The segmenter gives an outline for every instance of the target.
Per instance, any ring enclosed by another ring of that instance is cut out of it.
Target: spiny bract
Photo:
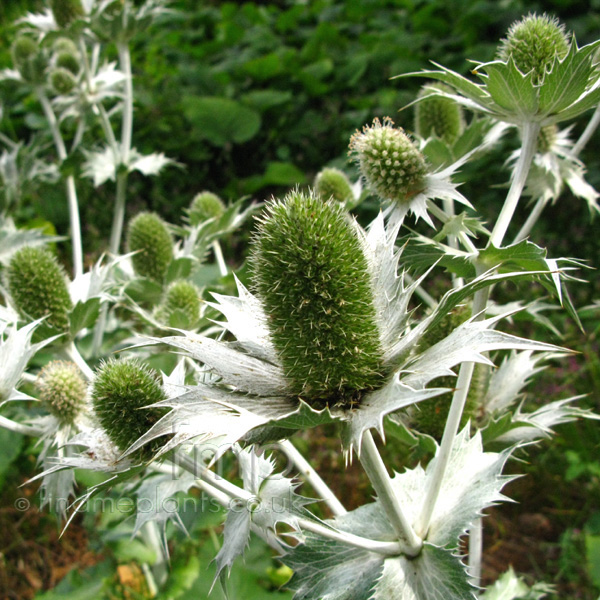
[[[56,417],[61,424],[72,424],[84,407],[87,390],[87,385],[78,368],[74,363],[66,361],[52,361],[41,370],[36,381],[36,387],[39,393],[40,399],[52,415]]]
[[[505,39],[503,39],[498,51],[500,60],[507,61],[512,58],[516,66],[524,75],[533,71],[533,83],[541,83],[547,73],[552,67],[556,59],[562,59],[569,51],[569,41],[564,27],[557,19],[544,14],[540,16],[534,14],[530,14],[511,26]]]
[[[425,178],[427,171],[425,159],[420,151],[401,128],[395,128],[392,120],[386,117],[382,123],[376,118],[371,126],[365,126],[361,132],[355,132],[350,141],[350,152],[358,163],[361,173],[370,188],[382,198],[403,204],[408,203],[413,196],[425,188]]]
[[[13,256],[6,271],[6,283],[13,302],[21,316],[32,320],[47,317],[44,323],[61,332],[69,332],[69,314],[73,307],[71,298],[68,290],[66,273],[55,257],[49,250],[39,247],[25,247],[17,251]]]
[[[424,139],[434,136],[452,144],[460,135],[464,131],[465,123],[462,107],[452,99],[440,96],[431,95],[432,89],[452,93],[452,88],[442,83],[433,83],[425,86],[420,90],[418,98],[428,97],[416,103],[415,116],[415,132]]]
[[[166,274],[167,269],[173,257],[173,241],[170,233],[164,221],[155,213],[144,212],[139,214],[130,221],[128,230],[127,243],[129,252],[137,252],[132,257],[132,263],[135,271],[138,275],[162,282]]]
[[[134,442],[151,428],[166,411],[158,408],[145,409],[145,407],[165,399],[166,395],[161,385],[158,374],[136,359],[111,359],[100,366],[96,373],[91,393],[94,410],[102,427],[106,432],[113,443],[122,451],[127,450]],[[141,455],[147,457],[151,456],[152,448],[144,448]]]
[[[360,401],[361,393],[382,386],[382,353],[376,321],[368,268],[353,223],[339,204],[296,191],[287,195],[284,200],[271,202],[254,238],[251,264],[254,286],[268,316],[268,325],[273,343],[278,353],[292,393],[298,395],[314,407],[321,408],[326,405],[350,406]]]

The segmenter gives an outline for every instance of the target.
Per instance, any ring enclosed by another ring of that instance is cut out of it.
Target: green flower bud
[[[71,71],[61,67],[58,67],[51,71],[49,79],[50,79],[50,84],[57,94],[67,94],[72,91],[76,84],[76,80]]]
[[[538,144],[537,148],[538,152],[542,153],[546,153],[550,151],[553,147],[557,140],[559,130],[557,124],[551,124],[541,128],[538,137]]]
[[[194,227],[210,218],[217,218],[221,216],[225,210],[225,206],[222,200],[214,193],[207,191],[203,191],[195,196],[190,206],[189,213],[190,222]]]
[[[67,285],[67,277],[63,267],[59,264],[55,256],[45,248],[39,246],[35,247],[25,247],[17,251],[12,257],[6,271],[6,284],[15,305],[22,317],[33,320],[46,317],[46,324],[59,331],[65,333],[69,331],[69,314],[73,307]]]
[[[14,66],[19,72],[25,81],[33,83],[42,83],[45,78],[45,72],[47,65],[47,58],[45,53],[39,46],[36,41],[29,37],[25,36],[21,36],[16,39],[11,48],[13,61]]]
[[[296,191],[287,195],[284,200],[271,202],[254,238],[250,261],[254,286],[267,315],[270,334],[280,359],[292,393],[298,395],[314,407],[321,408],[326,405],[349,407],[360,401],[363,392],[377,388],[382,384],[382,355],[367,263],[351,221],[339,204]]]
[[[416,103],[415,118],[415,132],[424,139],[434,136],[451,144],[461,135],[465,127],[465,122],[462,107],[452,99],[439,96],[432,96]],[[452,92],[451,88],[442,83],[434,83],[422,87],[418,95],[419,98],[429,95],[431,88],[446,92]]]
[[[324,200],[328,200],[331,198],[345,205],[349,201],[353,200],[353,195],[351,185],[349,180],[345,173],[338,169],[334,168],[325,168],[316,175],[314,184],[315,192]]]
[[[144,212],[139,214],[129,222],[127,242],[129,252],[138,252],[132,256],[132,261],[135,272],[139,275],[160,282],[164,279],[168,267],[173,258],[173,242],[172,237],[165,223],[157,214]]]
[[[39,47],[36,41],[29,37],[21,34],[13,43],[11,49],[12,57],[14,65],[19,70],[25,63],[37,54]]]
[[[57,54],[63,53],[67,53],[72,55],[79,56],[79,52],[76,44],[70,38],[64,37],[60,37],[55,40],[52,47],[54,52]]]
[[[41,370],[36,381],[36,387],[42,402],[52,415],[56,417],[61,424],[71,425],[84,408],[87,391],[87,386],[77,366],[73,362],[59,361],[52,361]]]
[[[562,59],[569,51],[569,40],[565,32],[565,28],[557,19],[544,14],[540,16],[534,14],[530,14],[521,20],[510,26],[506,39],[502,40],[498,53],[501,60],[506,61],[511,57],[516,66],[524,75],[533,71],[533,82],[537,84],[542,82],[546,74],[552,67],[556,59]]]
[[[174,282],[169,286],[164,299],[158,311],[158,317],[160,321],[169,326],[185,329],[189,329],[194,327],[198,321],[200,309],[200,291],[195,285],[185,280],[179,280]]]
[[[77,19],[86,16],[80,0],[50,0],[50,6],[56,22],[59,27],[63,29],[68,27],[71,23]]]
[[[159,408],[144,409],[145,407],[165,399],[166,395],[161,385],[158,374],[136,359],[110,359],[99,367],[96,373],[91,392],[93,407],[100,423],[112,442],[124,453],[134,442],[151,428],[167,411]],[[158,449],[157,444],[144,447],[136,456],[148,458]]]
[[[394,127],[393,121],[386,117],[382,125],[378,119],[373,120],[373,126],[365,126],[362,132],[355,132],[350,141],[350,151],[354,154],[362,175],[370,188],[382,198],[392,200],[403,204],[410,201],[411,197],[424,189],[427,170],[424,156],[405,133],[402,129]]]
[[[56,57],[56,67],[65,69],[74,75],[78,75],[80,68],[79,55],[66,52],[59,52]]]

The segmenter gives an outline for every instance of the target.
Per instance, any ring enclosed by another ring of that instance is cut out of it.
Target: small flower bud
[[[353,195],[351,185],[349,180],[345,173],[338,169],[334,168],[325,168],[316,175],[314,184],[315,192],[324,200],[332,199],[345,205],[349,201],[353,200]]]
[[[29,36],[21,35],[13,42],[11,50],[14,66],[18,69],[27,61],[33,57],[38,51],[38,43]]]
[[[33,320],[46,317],[46,324],[61,332],[69,332],[69,314],[73,307],[67,285],[67,277],[63,267],[59,264],[55,256],[44,247],[23,247],[13,255],[6,271],[6,284],[15,305],[22,317]]]
[[[84,408],[87,391],[87,386],[78,368],[74,363],[65,361],[52,361],[41,370],[36,381],[36,387],[40,395],[40,399],[52,415],[56,417],[61,424],[71,425]]]
[[[66,52],[59,52],[56,57],[56,67],[65,69],[74,75],[78,75],[80,68],[79,55]]]
[[[296,191],[287,195],[284,200],[271,202],[254,238],[250,262],[254,285],[268,318],[269,330],[292,392],[316,408],[335,405],[349,407],[359,402],[363,392],[377,388],[382,382],[382,355],[367,263],[352,223],[339,204]]]
[[[551,124],[541,128],[538,137],[538,144],[537,149],[539,153],[546,153],[550,151],[553,147],[557,140],[558,134],[558,126],[555,124]]]
[[[173,257],[173,244],[172,237],[165,223],[157,214],[144,212],[139,214],[129,222],[127,242],[129,252],[138,252],[132,256],[133,268],[138,275],[162,282],[166,274],[167,269]]]
[[[79,52],[76,44],[70,38],[64,37],[58,37],[54,42],[52,47],[55,54],[66,53],[73,55],[78,56]]]
[[[556,59],[562,59],[569,51],[569,41],[564,27],[556,18],[545,15],[529,14],[521,20],[516,22],[510,27],[506,38],[502,42],[498,50],[498,54],[501,60],[506,61],[511,57],[516,66],[524,75],[533,71],[533,82],[537,84],[542,82],[546,74],[552,67]]]
[[[111,359],[100,366],[96,373],[91,392],[93,407],[101,426],[106,432],[113,443],[123,452],[145,433],[165,414],[166,410],[157,408],[145,409],[145,407],[165,399],[166,395],[161,385],[158,374],[136,359]],[[140,454],[148,458],[156,448],[148,448]]]
[[[45,77],[45,71],[47,67],[47,57],[36,41],[27,36],[19,36],[12,45],[12,52],[13,64],[25,81],[36,84],[44,82]]]
[[[66,95],[72,91],[76,84],[76,80],[71,71],[61,67],[57,67],[50,72],[50,83],[55,92],[60,95]]]
[[[50,0],[50,6],[56,22],[59,27],[63,29],[68,27],[71,23],[77,19],[86,16],[80,0]]]
[[[381,125],[379,120],[375,119],[372,126],[365,126],[362,132],[355,132],[350,141],[350,152],[354,154],[361,172],[369,187],[381,197],[403,204],[409,202],[411,197],[424,189],[427,170],[425,160],[422,154],[402,129],[394,127],[393,121],[386,117]]]
[[[465,122],[462,107],[452,99],[439,96],[431,96],[416,103],[415,116],[415,132],[424,139],[434,136],[451,144],[461,135],[465,127]],[[446,92],[452,92],[451,88],[442,83],[434,83],[423,87],[418,94],[419,98],[430,95],[432,88]]]
[[[185,329],[189,329],[194,327],[199,319],[200,307],[200,291],[195,285],[185,280],[179,280],[172,283],[167,290],[164,300],[158,310],[158,317],[160,321],[169,326]]]
[[[193,200],[190,207],[189,212],[190,222],[194,227],[210,218],[217,218],[221,216],[225,210],[225,206],[222,200],[214,193],[207,191],[203,191],[196,195]]]

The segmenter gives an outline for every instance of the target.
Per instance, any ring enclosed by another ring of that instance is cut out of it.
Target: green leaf
[[[272,78],[280,74],[283,68],[280,57],[277,53],[273,52],[272,53],[250,60],[243,65],[243,70],[255,80],[264,81]]]
[[[265,187],[272,186],[284,186],[288,187],[298,184],[302,184],[306,182],[306,175],[292,163],[274,161],[269,163],[266,170],[263,175],[253,176],[246,179],[242,183],[244,192],[250,194],[254,193]]]
[[[73,336],[84,328],[92,328],[94,325],[99,315],[100,309],[100,297],[94,297],[84,302],[78,301],[69,315],[69,324],[71,336]]]
[[[183,112],[192,125],[191,135],[194,140],[206,140],[217,146],[224,146],[229,143],[243,143],[253,138],[259,131],[261,124],[260,114],[234,100],[222,97],[207,96],[203,97],[196,97],[188,96],[183,99]]]
[[[270,109],[292,101],[293,100],[293,96],[292,92],[287,90],[266,89],[264,90],[253,90],[241,96],[240,99],[244,104],[261,112],[264,112]]]
[[[113,565],[107,560],[83,571],[74,569],[52,590],[35,596],[35,600],[97,600],[104,597],[105,583],[113,574]]]
[[[0,428],[0,446],[3,450],[0,454],[0,486],[4,480],[6,473],[12,464],[18,457],[20,453],[23,441],[23,435],[4,428]]]
[[[524,76],[516,67],[512,58],[506,63],[498,61],[481,66],[487,74],[487,81],[486,88],[498,106],[513,114],[519,115],[524,118],[530,118],[538,112],[538,88],[532,83],[533,71]]]
[[[116,558],[120,562],[125,562],[136,561],[139,563],[146,563],[153,564],[157,558],[155,551],[139,540],[135,539],[130,539],[129,536],[125,539],[120,539],[115,542],[109,544]]]
[[[155,281],[145,278],[138,278],[128,284],[125,288],[124,293],[137,303],[147,305],[153,305],[157,304],[161,301],[163,293],[163,289],[161,285]]]
[[[524,240],[515,244],[501,248],[490,245],[479,253],[479,261],[488,268],[497,268],[499,272],[522,271],[543,271],[548,270],[548,266],[546,262],[546,250],[527,240]]]
[[[175,259],[169,264],[165,278],[167,284],[180,279],[187,279],[190,275],[195,261],[189,257],[180,257]]]

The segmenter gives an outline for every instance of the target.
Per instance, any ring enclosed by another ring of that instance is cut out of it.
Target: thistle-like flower
[[[317,175],[314,182],[314,191],[325,200],[333,199],[346,206],[354,201],[354,193],[350,182],[346,174],[342,171],[338,169],[329,167],[321,170]]]
[[[188,212],[191,225],[195,227],[208,219],[221,217],[225,210],[225,205],[219,196],[209,191],[204,191],[197,194],[192,201]]]
[[[165,223],[156,213],[140,213],[130,222],[127,237],[128,251],[137,253],[132,256],[132,261],[134,269],[137,274],[159,282],[163,281],[168,267],[173,258],[173,239]]]
[[[165,294],[163,301],[159,307],[157,313],[158,319],[167,326],[185,329],[194,329],[198,321],[200,314],[200,290],[192,283],[185,280],[177,280],[170,285]]]
[[[467,158],[465,157],[441,171],[429,173],[425,159],[416,145],[401,128],[396,128],[391,118],[385,118],[382,124],[378,119],[374,120],[372,126],[365,126],[361,132],[355,132],[350,141],[350,154],[358,163],[361,174],[371,190],[387,203],[388,208],[387,213],[390,217],[392,226],[401,221],[409,211],[433,225],[427,211],[427,201],[433,199],[451,199],[469,205],[468,201],[456,190],[457,186],[450,181],[450,177]]]
[[[87,392],[87,385],[76,365],[72,362],[60,361],[51,361],[40,371],[36,384],[40,399],[51,414],[63,425],[71,425],[84,409]]]
[[[63,67],[57,67],[51,71],[49,75],[49,80],[52,87],[57,94],[62,95],[70,93],[76,85],[76,79],[71,71]]]
[[[418,99],[422,99],[416,104],[415,115],[415,132],[424,139],[434,136],[451,144],[461,135],[465,128],[465,121],[462,107],[455,101],[447,97],[431,95],[432,89],[452,93],[452,89],[441,83],[435,83],[424,87],[419,91]]]
[[[50,5],[54,18],[58,26],[62,29],[66,28],[74,21],[85,16],[85,12],[81,2],[81,0],[51,0]]]

